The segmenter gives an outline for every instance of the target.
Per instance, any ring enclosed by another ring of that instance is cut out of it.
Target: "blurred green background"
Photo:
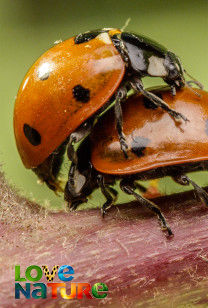
[[[45,51],[52,46],[54,41],[60,39],[64,40],[78,33],[97,28],[110,27],[122,28],[128,18],[132,18],[127,29],[150,37],[164,45],[169,49],[179,55],[184,66],[190,74],[196,77],[207,89],[208,55],[208,0],[148,0],[144,1],[138,0],[106,0],[102,1],[88,0],[71,1],[63,0],[0,0],[0,11],[1,65],[0,118],[1,137],[0,159],[7,178],[23,193],[46,206],[50,204],[54,207],[63,205],[63,198],[57,196],[44,186],[37,185],[37,178],[31,171],[24,168],[17,152],[13,134],[13,110],[15,98],[19,86],[26,72],[35,60]],[[160,184],[161,193],[170,193],[183,190],[185,188],[173,183],[170,179],[161,179]],[[208,185],[207,171],[192,176],[199,184]],[[88,203],[92,206],[100,206],[104,200],[97,191],[95,197]],[[144,80],[145,86],[150,86],[161,83],[161,79],[151,79]],[[122,196],[120,201],[126,201]]]

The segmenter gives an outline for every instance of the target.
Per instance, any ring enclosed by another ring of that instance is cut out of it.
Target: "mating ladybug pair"
[[[25,167],[30,168],[52,189],[56,191],[60,189],[57,178],[66,148],[68,156],[72,163],[70,168],[68,181],[65,188],[65,198],[73,209],[86,200],[88,196],[96,187],[100,187],[107,200],[102,208],[102,212],[112,205],[117,194],[116,190],[112,186],[117,178],[121,178],[121,188],[128,194],[134,195],[138,201],[152,210],[158,215],[164,229],[172,233],[158,207],[135,192],[135,180],[171,175],[179,182],[184,185],[191,183],[202,199],[208,199],[205,192],[186,176],[184,172],[202,169],[202,165],[206,166],[204,152],[206,142],[196,143],[191,138],[191,134],[195,133],[195,139],[199,141],[202,135],[197,136],[198,131],[193,132],[193,116],[190,110],[192,104],[207,114],[206,103],[208,99],[206,92],[194,90],[189,86],[191,82],[201,87],[200,83],[195,80],[186,83],[183,70],[179,58],[174,54],[155,42],[142,36],[109,28],[84,33],[59,43],[41,56],[28,71],[20,87],[16,100],[14,114],[14,128],[17,146]],[[146,76],[161,77],[169,86],[169,90],[164,92],[152,92],[144,89],[141,79]],[[100,115],[112,104],[114,109],[116,132],[114,130],[114,118],[111,113],[104,120]],[[189,155],[185,158],[185,145],[196,147],[197,155]],[[142,95],[127,99],[127,94],[132,89]],[[177,139],[170,139],[174,129],[175,136],[179,134],[185,142],[177,143]],[[194,110],[194,120],[203,122],[206,127],[203,115],[197,117]],[[84,140],[76,152],[74,149],[74,144]],[[153,146],[156,141],[160,146]],[[97,118],[98,123],[94,129]],[[166,140],[163,134],[167,134]],[[120,104],[126,100],[125,104]]]

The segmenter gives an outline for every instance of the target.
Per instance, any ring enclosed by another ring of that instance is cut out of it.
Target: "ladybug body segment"
[[[121,153],[116,130],[111,123],[114,121],[112,113],[106,113],[101,121],[97,123],[92,135],[93,144],[92,149],[92,156],[91,160],[97,171],[107,174],[124,175],[145,172],[151,169],[156,169],[162,167],[177,165],[208,160],[208,93],[201,90],[197,90],[201,97],[197,96],[186,87],[179,91],[175,97],[172,97],[169,91],[161,90],[155,91],[163,100],[168,102],[170,107],[182,113],[186,113],[190,121],[186,123],[182,123],[178,124],[159,108],[155,109],[142,94],[133,96],[128,99],[128,104],[123,104],[122,108],[123,118],[123,125],[128,146],[128,159],[125,159]]]
[[[103,194],[107,200],[102,207],[102,215],[114,204],[118,193],[114,187],[115,182],[120,180],[120,188],[126,193],[133,196],[142,205],[148,208],[155,213],[158,217],[163,229],[171,236],[172,232],[158,206],[135,191],[138,187],[143,193],[146,189],[136,182],[138,181],[159,178],[166,176],[171,176],[173,180],[182,185],[192,185],[194,189],[202,201],[208,206],[208,195],[206,191],[189,178],[185,173],[190,172],[208,170],[208,93],[201,90],[195,90],[201,95],[197,97],[189,88],[184,88],[178,92],[175,97],[171,96],[170,91],[164,89],[153,92],[168,102],[170,106],[181,112],[186,110],[190,118],[190,122],[180,124],[171,119],[169,115],[158,108],[155,111],[155,106],[142,95],[138,95],[128,98],[127,103],[123,105],[123,110],[124,130],[127,138],[128,146],[128,159],[124,158],[120,150],[119,139],[113,124],[112,114],[108,111],[96,125],[91,135],[83,141],[78,150],[78,171],[82,177],[82,183],[76,180],[73,187],[71,184],[72,177],[70,177],[65,189],[65,199],[68,201],[72,208],[76,208],[80,203],[87,201],[87,198],[95,188],[100,187]]]

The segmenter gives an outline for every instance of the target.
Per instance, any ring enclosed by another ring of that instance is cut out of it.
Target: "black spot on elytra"
[[[76,85],[73,89],[73,95],[76,100],[83,103],[87,103],[90,99],[90,90],[80,85]]]
[[[145,151],[147,145],[150,141],[149,139],[144,137],[136,136],[137,137],[132,137],[131,151],[139,157],[145,156],[144,155],[144,151]]]
[[[29,142],[34,146],[38,146],[41,142],[41,136],[38,131],[27,124],[24,124],[23,129],[25,135]]]
[[[143,103],[145,107],[145,108],[150,109],[156,109],[159,107],[149,99],[147,97],[143,97]],[[162,94],[158,92],[156,95],[160,98],[163,99],[162,96]]]

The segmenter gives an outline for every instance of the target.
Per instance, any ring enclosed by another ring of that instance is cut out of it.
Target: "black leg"
[[[174,181],[182,185],[183,185],[187,186],[191,184],[193,187],[195,191],[203,203],[207,206],[208,206],[208,195],[206,191],[202,188],[199,186],[192,180],[186,175],[177,175],[179,176],[173,177]]]
[[[76,210],[77,206],[82,203],[83,203],[82,198],[79,200],[81,188],[79,190],[77,186],[78,182],[76,181],[79,181],[78,177],[79,175],[81,180],[82,175],[78,172],[78,168],[77,163],[78,163],[77,154],[74,150],[72,143],[73,141],[73,137],[71,140],[72,142],[69,142],[67,149],[67,154],[69,159],[72,160],[68,175],[68,180],[65,187],[64,196],[65,201],[67,201],[71,210]]]
[[[171,88],[171,92],[172,96],[175,96],[176,94],[176,87],[172,85]]]
[[[82,190],[84,186],[87,182],[87,178],[82,174],[79,172],[78,167],[78,160],[77,153],[74,149],[74,144],[77,143],[89,135],[93,126],[94,119],[90,119],[90,120],[86,122],[78,128],[75,132],[70,135],[69,141],[67,147],[67,155],[70,161],[72,162],[70,168],[68,176],[68,180],[65,187],[64,196],[65,200],[70,203],[70,209],[76,209],[77,206],[82,203],[87,201],[87,200],[82,194]]]
[[[116,126],[118,132],[121,149],[123,152],[125,157],[128,158],[127,152],[128,146],[126,143],[125,137],[123,131],[123,121],[121,105],[122,100],[124,100],[125,99],[127,95],[127,91],[125,87],[122,87],[117,91],[115,103],[114,110],[115,110]]]
[[[193,80],[189,80],[191,81],[186,81],[186,84],[191,87],[193,85],[197,86],[201,89],[203,89],[203,85],[202,87],[201,83],[197,82],[199,81]]]
[[[161,212],[161,210],[152,202],[148,200],[142,196],[138,194],[134,191],[135,188],[133,183],[131,181],[123,180],[120,182],[120,186],[122,190],[126,193],[130,195],[133,195],[135,198],[137,200],[144,206],[148,208],[157,215],[160,222],[162,226],[162,229],[166,231],[167,230],[169,236],[173,234],[170,228],[167,223],[165,218]]]
[[[197,86],[201,89],[203,90],[204,86],[197,80],[194,78],[188,73],[186,72],[188,71],[184,70],[185,74],[190,78],[191,78],[191,80],[185,83],[187,83],[190,87],[192,83],[193,84]]]
[[[88,199],[82,195],[82,196],[79,194],[75,195],[74,192],[71,191],[68,185],[68,181],[65,187],[64,194],[64,199],[68,204],[69,209],[72,211],[76,210],[79,205],[88,201]]]
[[[76,140],[76,136],[75,138],[74,134],[71,134],[67,147],[67,155],[70,161],[76,165],[77,163],[77,154],[75,150],[74,149],[74,143],[78,142]]]
[[[114,203],[117,196],[117,191],[114,189],[110,187],[107,187],[104,183],[104,179],[102,175],[98,175],[97,180],[98,186],[100,187],[103,194],[107,200],[102,206],[101,209],[101,213],[103,217],[105,216],[106,212]]]
[[[70,135],[69,141],[67,147],[67,155],[70,161],[72,161],[76,166],[78,161],[76,152],[74,149],[74,144],[77,143],[83,139],[88,135],[89,135],[92,129],[93,125],[94,119],[90,119],[90,120],[81,125],[75,132]]]
[[[170,108],[167,103],[166,103],[156,95],[151,92],[145,90],[142,83],[140,79],[136,79],[136,77],[132,83],[131,81],[132,88],[135,90],[140,92],[157,106],[168,112],[173,118],[178,119],[182,119],[185,121],[189,121],[184,115]]]
[[[68,177],[68,189],[71,193],[72,195],[76,195],[75,190],[75,173],[77,169],[76,166],[76,164],[72,162],[69,170]]]
[[[146,193],[147,192],[147,188],[139,183],[135,182],[134,183],[134,187],[142,192],[142,193]]]
[[[87,202],[87,199],[82,193],[83,188],[86,183],[86,178],[84,175],[80,174],[77,168],[76,164],[72,163],[70,168],[68,176],[68,180],[65,187],[64,196],[65,201],[67,201],[71,210],[76,210],[77,206],[82,203]]]
[[[116,191],[117,190],[111,187],[109,185],[108,188],[112,195],[116,198],[118,194],[118,192]]]

